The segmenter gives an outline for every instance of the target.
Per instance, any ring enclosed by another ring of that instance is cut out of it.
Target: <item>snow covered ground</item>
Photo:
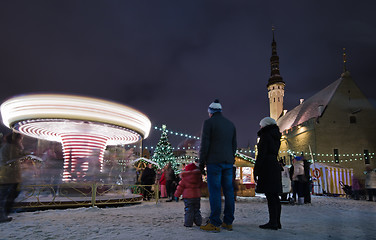
[[[266,201],[261,195],[253,198],[239,198],[236,203],[235,220],[233,224],[234,231],[230,232],[223,230],[219,233],[210,233],[201,231],[198,227],[187,228],[183,226],[184,212],[184,205],[182,201],[169,203],[164,200],[158,204],[151,202],[144,202],[140,204],[114,208],[85,208],[58,210],[50,210],[30,212],[23,212],[12,214],[13,222],[0,224],[0,239],[127,239],[210,239],[284,239],[288,240],[299,239],[376,239],[376,202],[358,201],[348,199],[318,196],[313,196],[311,204],[301,206],[284,204],[282,208],[282,230],[262,230],[257,226],[266,222],[268,217]],[[203,217],[208,217],[210,211],[208,199],[202,198],[201,207]]]

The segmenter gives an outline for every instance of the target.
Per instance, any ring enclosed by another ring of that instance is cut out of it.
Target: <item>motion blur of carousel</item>
[[[3,124],[14,131],[23,134],[24,157],[18,159],[22,178],[19,188],[20,192],[15,202],[15,206],[19,208],[47,208],[108,205],[134,203],[142,200],[143,186],[137,185],[137,174],[134,164],[141,156],[142,140],[148,137],[150,131],[151,123],[148,117],[136,110],[121,104],[105,100],[74,95],[54,94],[28,94],[11,98],[1,104],[1,112]]]

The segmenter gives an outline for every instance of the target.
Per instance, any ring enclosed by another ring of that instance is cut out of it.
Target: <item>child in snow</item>
[[[185,219],[184,226],[188,227],[192,227],[194,222],[197,226],[201,226],[202,222],[202,217],[200,211],[200,203],[201,191],[202,179],[201,172],[197,166],[193,163],[189,163],[185,168],[185,172],[184,170],[181,174],[182,179],[179,183],[175,192],[174,196],[178,198],[183,194],[183,198],[185,206]]]

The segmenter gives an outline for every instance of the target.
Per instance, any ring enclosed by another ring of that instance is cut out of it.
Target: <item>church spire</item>
[[[269,102],[270,112],[270,117],[277,120],[283,115],[283,106],[284,90],[285,84],[280,75],[279,68],[279,58],[277,54],[276,44],[274,31],[275,31],[274,25],[272,28],[273,35],[272,48],[272,55],[270,59],[271,69],[271,75],[267,85]]]
[[[271,75],[268,82],[267,86],[268,88],[271,84],[278,83],[284,83],[284,82],[281,76],[280,77],[279,64],[279,56],[277,55],[277,51],[275,37],[274,33],[275,29],[273,25],[272,27],[273,36],[272,47],[272,55],[270,59],[271,71]]]

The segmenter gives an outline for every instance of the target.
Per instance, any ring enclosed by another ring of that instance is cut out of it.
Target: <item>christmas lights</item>
[[[165,132],[166,130],[166,134],[170,134],[172,135],[179,136],[187,138],[195,139],[199,140],[200,138],[196,136],[191,135],[177,132],[175,131],[176,132],[166,129]],[[154,128],[155,130],[164,131],[163,129],[163,125],[162,127],[155,126]]]
[[[167,163],[171,163],[172,168],[176,171],[178,170],[178,163],[176,162],[176,158],[173,153],[173,150],[170,143],[168,139],[166,125],[162,125],[162,133],[159,142],[158,142],[153,155],[152,160],[158,164],[159,168],[163,168]]]

